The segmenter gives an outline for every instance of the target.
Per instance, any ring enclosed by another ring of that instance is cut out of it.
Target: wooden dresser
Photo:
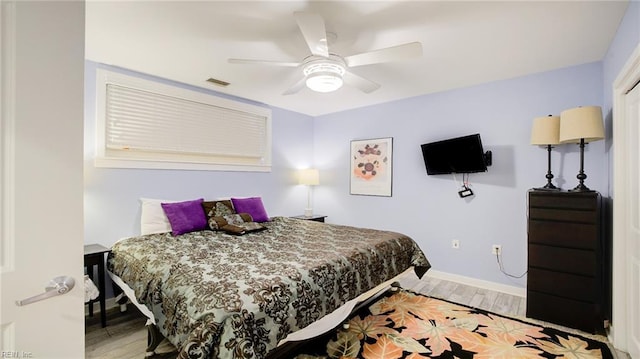
[[[598,192],[567,192],[530,190],[528,200],[528,265],[527,288],[527,317],[534,318],[594,333],[603,333],[605,326],[605,319],[609,319],[609,309],[610,261],[607,256],[610,251],[602,229],[602,199]]]

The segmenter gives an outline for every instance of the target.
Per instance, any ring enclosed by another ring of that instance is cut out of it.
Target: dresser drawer
[[[596,250],[598,245],[598,232],[595,224],[587,224],[547,221],[530,220],[528,229],[529,239],[530,243],[544,244],[548,245],[592,250]]]
[[[587,193],[583,194],[577,193],[542,193],[530,192],[529,201],[529,208],[541,207],[550,209],[554,208],[566,210],[568,209],[579,210],[596,210],[598,203],[597,199],[599,196],[595,193]]]
[[[593,333],[602,331],[604,327],[604,321],[601,308],[598,304],[583,302],[532,291],[527,292],[527,317],[555,323]]]
[[[528,247],[528,262],[529,267],[533,267],[550,270],[587,276],[595,276],[598,269],[596,254],[597,253],[593,251],[567,248],[555,247],[530,243]]]
[[[555,209],[543,208],[535,208],[531,207],[529,211],[529,216],[530,220],[543,220],[578,223],[596,224],[598,221],[598,215],[596,211],[578,210]]]
[[[545,293],[566,298],[578,300],[586,302],[596,302],[599,298],[596,290],[597,284],[595,278],[566,273],[552,271],[536,268],[530,268],[527,275],[527,290]]]

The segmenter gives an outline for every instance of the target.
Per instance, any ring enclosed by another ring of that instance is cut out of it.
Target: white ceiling
[[[501,2],[467,1],[194,1],[88,1],[86,5],[86,56],[89,60],[121,67],[225,93],[314,116],[436,92],[602,60],[628,5],[628,1],[511,1]],[[305,88],[297,94],[282,95],[300,76],[297,68],[227,63],[227,58],[239,58],[299,62],[310,54],[293,16],[294,11],[317,12],[325,19],[326,30],[338,34],[329,51],[345,56],[415,41],[421,41],[424,53],[422,58],[353,68],[352,72],[381,84],[381,88],[369,95],[345,86],[333,93],[317,93]],[[210,77],[230,82],[227,88],[205,82]]]

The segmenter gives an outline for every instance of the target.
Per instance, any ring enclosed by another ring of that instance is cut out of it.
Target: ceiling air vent
[[[229,85],[230,83],[228,82],[213,78],[210,78],[206,80],[206,81],[214,84],[220,86],[225,87]]]

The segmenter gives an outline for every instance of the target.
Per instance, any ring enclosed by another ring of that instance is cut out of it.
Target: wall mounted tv
[[[427,174],[432,175],[458,173],[470,173],[483,172],[487,171],[487,166],[491,166],[491,151],[484,152],[482,145],[480,134],[471,135],[422,144],[421,147]]]

